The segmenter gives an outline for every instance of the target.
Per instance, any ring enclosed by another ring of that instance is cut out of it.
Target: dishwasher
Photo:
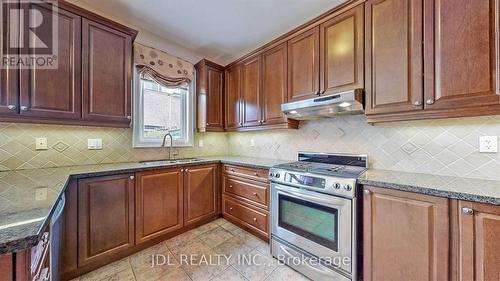
[[[65,205],[65,194],[63,193],[57,204],[56,208],[51,218],[50,223],[50,281],[56,281],[60,280],[59,275],[59,267],[61,263],[61,246],[63,221],[62,216]]]

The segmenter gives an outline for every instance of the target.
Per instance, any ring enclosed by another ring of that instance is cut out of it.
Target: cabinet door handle
[[[6,107],[10,110],[15,110],[17,108],[16,105],[9,105]]]
[[[435,102],[434,101],[433,99],[428,99],[427,101],[426,99],[426,104],[431,105]]]
[[[232,188],[234,186],[230,185],[229,184],[229,188]]]
[[[415,101],[414,104],[415,106],[419,106],[422,105],[422,102],[419,100]]]
[[[365,195],[370,195],[371,191],[370,193],[370,190],[365,189],[364,192]]]
[[[130,115],[126,117],[128,120],[131,120],[131,116]]]
[[[255,176],[259,176],[257,172],[254,172],[253,175]]]
[[[258,197],[258,194],[255,192],[253,192],[253,195],[257,197]]]
[[[179,170],[182,172],[184,172],[184,169]]]
[[[474,212],[474,210],[470,208],[462,208],[463,213],[468,215],[472,215]]]
[[[257,222],[257,218],[254,217],[253,220],[255,222]]]
[[[26,106],[20,106],[21,111],[27,111],[28,109],[28,107]]]
[[[233,207],[230,207],[229,210],[232,211],[233,209]]]
[[[128,177],[131,179],[129,180],[134,180],[136,178],[133,176]]]

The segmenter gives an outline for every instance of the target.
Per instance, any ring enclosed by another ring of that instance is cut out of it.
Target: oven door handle
[[[324,199],[318,196],[316,196],[310,195],[304,192],[297,192],[293,191],[288,188],[278,185],[274,186],[278,192],[281,192],[298,199],[307,199],[314,202],[327,206],[344,206],[351,200],[333,196],[325,195],[329,197],[328,199]]]

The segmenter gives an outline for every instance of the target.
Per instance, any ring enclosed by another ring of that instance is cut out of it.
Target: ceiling
[[[110,15],[124,23],[149,32],[164,39],[182,46],[202,56],[213,60],[224,65],[300,25],[345,1],[345,0],[204,0],[105,0],[77,0],[72,2],[78,5],[80,3],[106,15]]]

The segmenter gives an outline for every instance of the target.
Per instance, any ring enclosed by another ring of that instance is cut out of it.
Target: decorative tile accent
[[[54,146],[53,144],[52,148],[61,153],[68,149],[69,147],[69,145],[61,141],[57,142]]]
[[[400,148],[403,150],[403,151],[410,155],[412,154],[418,149],[413,143],[409,142],[405,144]]]

